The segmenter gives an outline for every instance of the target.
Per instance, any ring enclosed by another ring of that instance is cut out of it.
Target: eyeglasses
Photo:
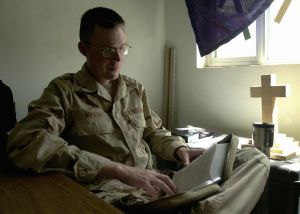
[[[89,44],[91,43],[86,42],[86,44],[90,47],[94,48],[99,51],[102,55],[102,56],[106,58],[110,58],[116,55],[117,51],[120,55],[122,55],[124,56],[128,54],[129,48],[131,48],[131,46],[127,44],[124,45],[118,48],[108,47],[99,47]]]

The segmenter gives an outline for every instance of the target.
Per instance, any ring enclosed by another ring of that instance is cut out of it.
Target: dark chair
[[[6,151],[6,143],[8,135],[8,132],[15,126],[17,119],[16,121],[16,116],[15,105],[12,92],[10,88],[10,87],[5,84],[0,80],[0,97],[1,101],[0,110],[0,164],[1,168],[6,168],[6,167],[9,162],[9,160]]]

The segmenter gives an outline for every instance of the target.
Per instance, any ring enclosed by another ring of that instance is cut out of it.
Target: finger
[[[162,181],[164,186],[166,186],[167,189],[165,189],[169,192],[164,191],[165,193],[170,194],[175,194],[177,190],[176,186],[172,180],[171,180],[169,176],[163,175],[162,174],[158,176],[161,176],[159,177],[161,181]]]
[[[149,178],[149,180],[144,182],[144,188],[143,188],[146,192],[147,195],[153,199],[157,199],[161,193],[162,192],[163,192],[169,195],[174,195],[176,192],[176,187],[172,180],[167,176],[160,173],[154,172],[156,171],[151,171],[148,178]]]
[[[182,147],[178,149],[177,153],[176,153],[178,157],[181,161],[183,166],[185,166],[189,164],[190,160],[190,153],[189,149],[185,147]]]
[[[185,166],[189,165],[190,161],[189,153],[187,152],[185,153],[183,153],[182,161],[183,165],[184,166]]]
[[[198,156],[203,154],[205,150],[206,149],[195,149],[195,155]]]
[[[176,187],[175,190],[171,187],[165,182],[163,181],[165,180],[159,179],[156,180],[154,185],[160,190],[167,194],[168,195],[174,195],[176,192]]]
[[[195,159],[200,155],[202,155],[205,150],[203,149],[192,149],[189,151],[190,155],[190,161],[191,161]]]
[[[158,198],[158,194],[160,189],[157,187],[153,185],[152,186],[149,182],[149,184],[145,185],[143,188],[146,193],[146,195],[150,197],[153,200]]]

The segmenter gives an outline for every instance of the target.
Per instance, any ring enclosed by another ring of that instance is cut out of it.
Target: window
[[[300,41],[299,43],[300,33],[297,29],[297,25],[299,25],[300,17],[299,9],[300,7],[300,1],[291,1],[291,2],[285,14],[280,23],[275,22],[274,20],[284,0],[275,0],[265,14],[263,15],[248,27],[251,35],[251,38],[247,40],[244,39],[243,32],[229,42],[223,45],[209,55],[201,58],[198,51],[197,54],[197,67],[210,66],[243,65],[276,64],[300,64]]]

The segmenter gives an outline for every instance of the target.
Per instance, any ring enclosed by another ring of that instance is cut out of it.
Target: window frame
[[[201,64],[205,66],[203,67],[213,67],[226,66],[247,65],[260,65],[264,63],[265,63],[264,54],[265,56],[265,42],[266,34],[265,29],[266,23],[265,14],[262,14],[256,21],[256,56],[242,57],[221,58],[217,58],[216,56],[217,50],[216,50],[204,57],[204,62]],[[201,60],[199,56],[196,61]],[[199,68],[199,63],[198,66]]]
[[[287,61],[283,60],[273,60],[269,58],[268,50],[269,50],[268,44],[266,41],[269,36],[270,32],[270,28],[271,16],[268,8],[256,21],[256,56],[242,57],[220,58],[216,57],[217,50],[213,51],[212,53],[207,55],[203,57],[200,56],[197,45],[196,44],[197,52],[197,68],[214,67],[238,66],[255,65],[265,65],[288,64],[300,64],[300,62]]]

